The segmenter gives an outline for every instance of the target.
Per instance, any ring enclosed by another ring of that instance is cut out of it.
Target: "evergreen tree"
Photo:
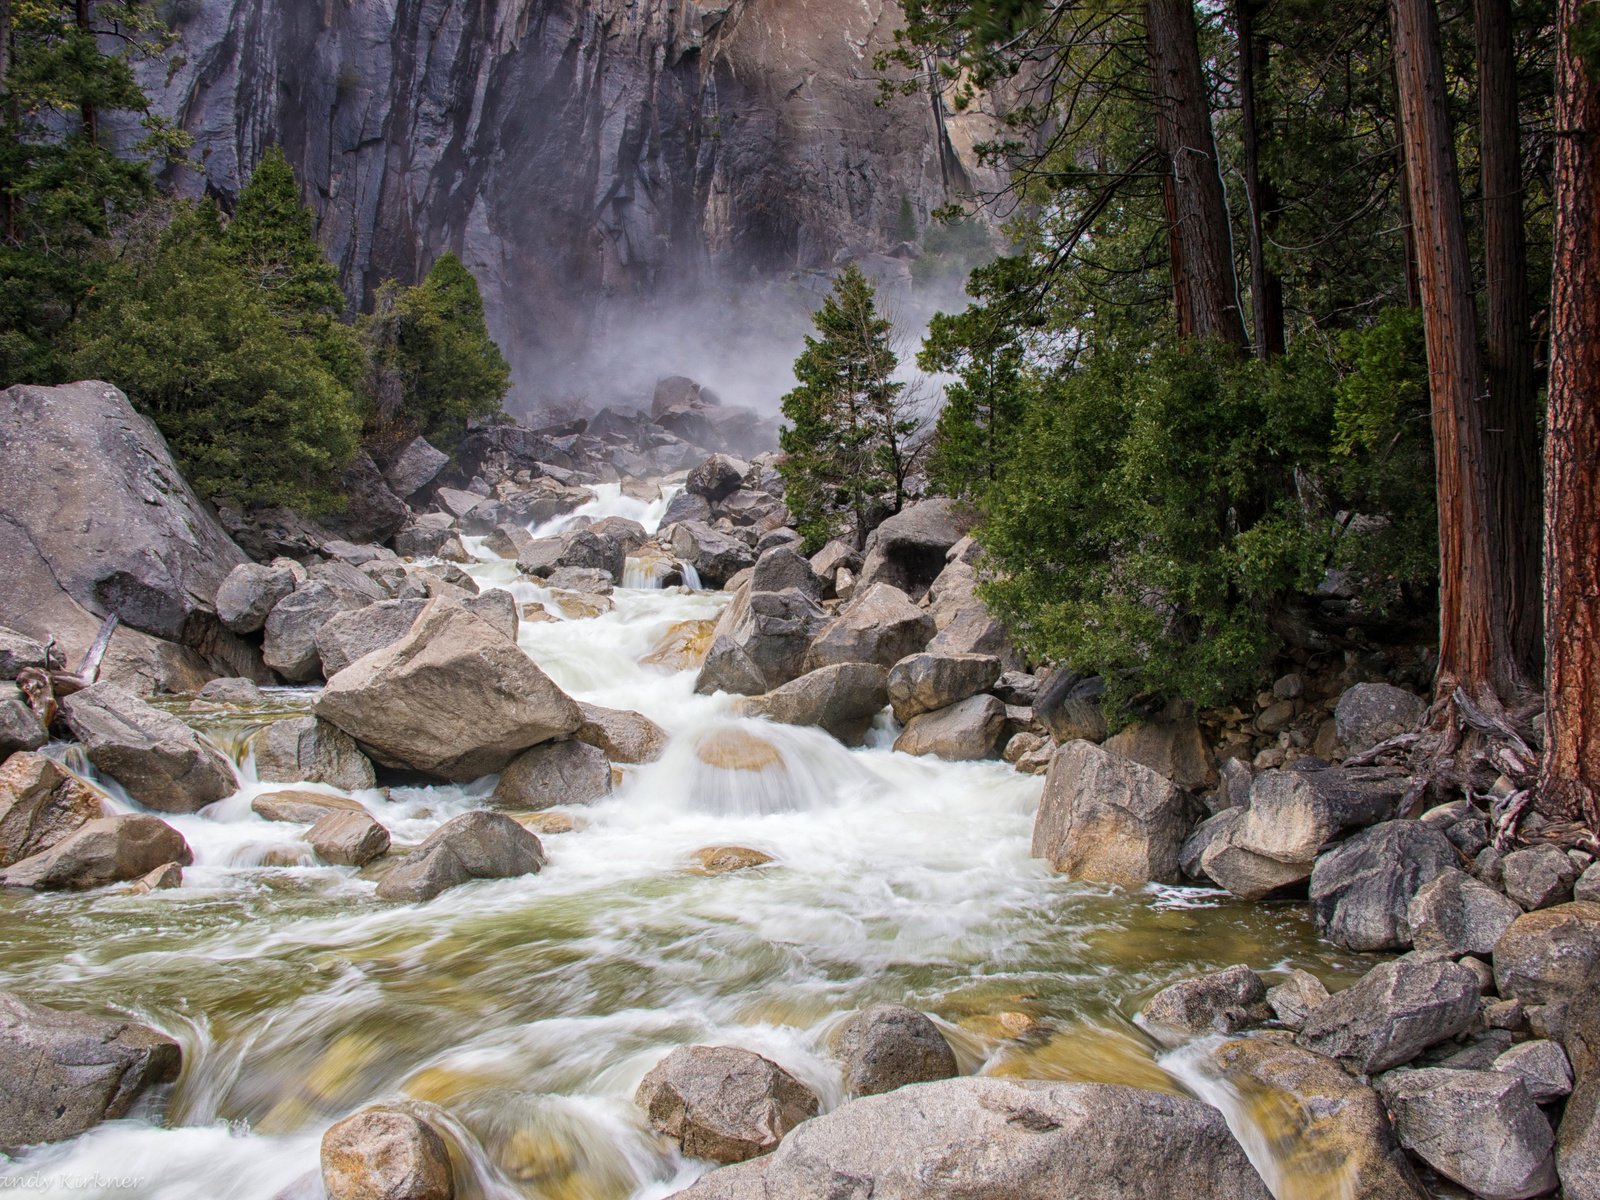
[[[891,324],[877,309],[874,290],[858,267],[853,264],[835,278],[832,291],[812,320],[819,336],[808,336],[793,369],[800,385],[783,398],[782,411],[789,424],[780,431],[780,446],[786,457],[780,468],[786,484],[786,502],[810,551],[847,529],[859,548],[876,524],[902,507],[914,456],[912,438],[918,427],[902,383],[891,378],[899,362],[890,342]]]

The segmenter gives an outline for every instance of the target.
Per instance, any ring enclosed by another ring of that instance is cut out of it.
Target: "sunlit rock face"
[[[147,83],[159,107],[193,134],[204,174],[182,169],[176,183],[230,200],[268,144],[283,144],[320,216],[319,234],[353,295],[364,298],[387,277],[413,282],[444,249],[458,251],[483,286],[492,330],[513,361],[520,402],[581,366],[588,348],[663,321],[654,338],[670,347],[677,328],[705,335],[704,311],[732,288],[800,276],[813,289],[841,255],[877,257],[883,276],[908,271],[889,251],[933,209],[979,185],[970,146],[985,133],[922,93],[880,105],[874,53],[891,45],[901,11],[887,0],[533,0],[189,0],[172,6],[182,37],[175,71],[152,67]]]

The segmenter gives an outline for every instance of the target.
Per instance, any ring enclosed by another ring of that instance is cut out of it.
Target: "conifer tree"
[[[259,290],[270,307],[290,322],[334,318],[345,308],[345,298],[339,286],[336,267],[327,260],[315,237],[313,212],[301,201],[300,189],[293,170],[280,146],[270,146],[238,198],[235,214],[224,235],[223,246],[251,285]]]

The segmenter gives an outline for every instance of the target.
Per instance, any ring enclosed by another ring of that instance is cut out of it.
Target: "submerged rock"
[[[0,885],[48,890],[83,890],[135,879],[170,861],[188,866],[193,860],[192,852],[179,832],[150,814],[121,814],[90,820],[45,851],[21,860],[0,873]]]
[[[725,1163],[738,1163],[770,1152],[789,1131],[819,1112],[816,1094],[772,1061],[747,1050],[726,1046],[685,1046],[673,1051],[646,1075],[634,1097],[654,1129],[678,1141],[685,1155]]]
[[[453,1200],[455,1194],[450,1157],[445,1141],[431,1124],[407,1111],[365,1109],[333,1125],[323,1136],[320,1153],[322,1185],[327,1200]]]
[[[843,1063],[847,1090],[855,1096],[877,1095],[911,1084],[950,1079],[959,1073],[956,1058],[947,1041],[927,1015],[901,1005],[877,1004],[850,1017],[833,1031],[828,1040],[829,1051]]]
[[[114,683],[100,683],[65,698],[61,706],[65,720],[96,768],[115,779],[139,802],[159,812],[191,813],[236,791],[237,781],[231,761],[176,717],[153,707]]]
[[[736,846],[712,846],[696,850],[691,856],[697,865],[691,869],[694,873],[708,875],[721,875],[767,865],[775,861],[771,855],[752,848]]]
[[[546,862],[540,839],[506,815],[481,811],[466,812],[444,823],[407,856],[378,884],[377,897],[386,900],[428,901],[448,889],[475,879],[510,878],[538,872]]]

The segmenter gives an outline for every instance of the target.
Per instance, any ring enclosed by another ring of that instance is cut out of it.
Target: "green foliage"
[[[315,237],[313,212],[301,202],[300,189],[293,170],[280,146],[270,146],[238,197],[235,213],[223,237],[223,247],[249,283],[260,291],[267,304],[287,322],[297,325],[336,317],[345,308],[345,298],[339,286],[336,268],[326,259]]]
[[[179,206],[163,229],[153,219],[137,229],[102,284],[93,308],[77,323],[68,362],[74,377],[107,379],[125,390],[138,408],[154,420],[170,443],[188,479],[201,495],[249,503],[285,504],[318,514],[338,504],[334,481],[355,447],[359,421],[350,391],[284,323],[251,278],[242,277],[224,241],[214,207]]]
[[[878,312],[874,290],[859,268],[852,264],[835,278],[832,291],[812,319],[818,336],[808,336],[793,369],[799,385],[782,399],[782,412],[788,423],[780,432],[780,446],[786,457],[779,469],[785,479],[787,503],[809,553],[831,538],[847,532],[860,547],[872,527],[903,506],[905,481],[912,467],[911,437],[919,426],[904,395],[905,385],[892,377],[899,362],[890,342],[891,323]]]
[[[446,252],[436,262],[421,285],[403,289],[391,280],[379,290],[373,314],[361,321],[360,334],[365,360],[370,424],[382,436],[417,431],[430,438],[451,443],[463,433],[469,419],[495,414],[510,383],[509,367],[486,327],[481,296],[475,279],[455,255]]]

